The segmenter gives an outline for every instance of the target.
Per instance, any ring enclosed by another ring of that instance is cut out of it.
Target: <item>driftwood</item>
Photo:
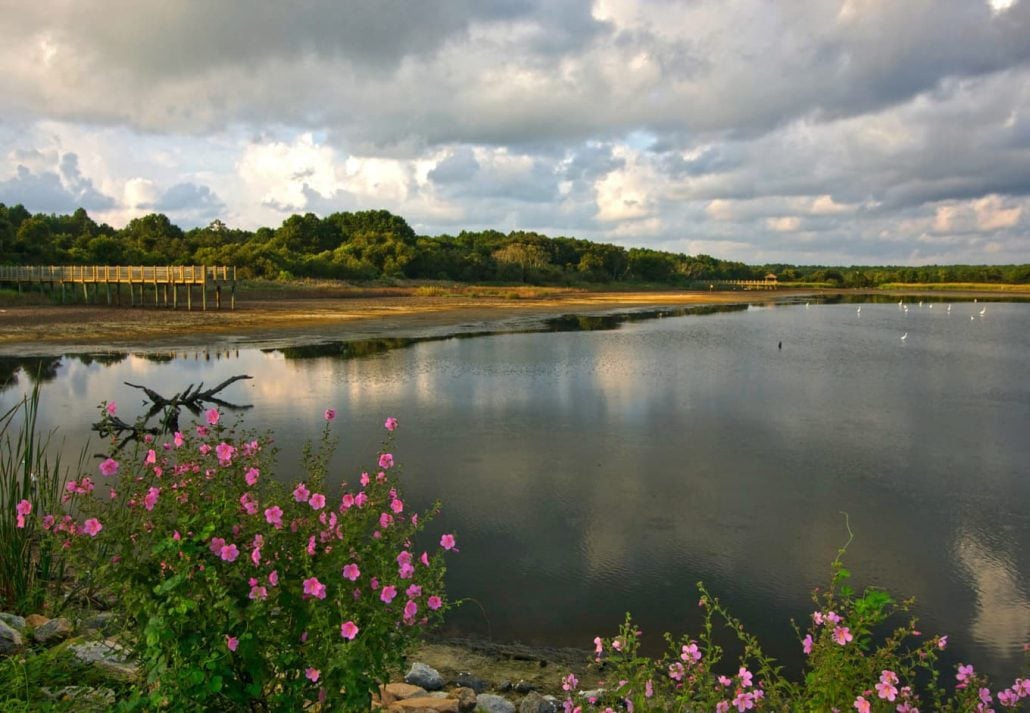
[[[128,386],[142,390],[150,400],[151,405],[146,414],[132,425],[117,416],[107,415],[100,421],[91,426],[103,438],[113,437],[116,444],[115,451],[120,451],[128,442],[137,441],[148,434],[155,436],[179,431],[179,414],[183,407],[195,415],[199,415],[203,409],[209,405],[219,406],[231,410],[244,410],[252,408],[252,404],[240,405],[225,401],[215,395],[236,381],[254,378],[248,375],[242,374],[229,378],[212,388],[204,390],[202,382],[195,387],[191,384],[183,391],[167,398],[146,386],[124,382]],[[150,425],[150,421],[161,413],[161,418],[157,425]]]

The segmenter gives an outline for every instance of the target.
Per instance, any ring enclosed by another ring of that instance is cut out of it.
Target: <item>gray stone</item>
[[[85,631],[97,631],[106,636],[114,633],[117,625],[117,615],[113,612],[108,611],[95,614],[89,617],[82,622],[82,629]]]
[[[475,691],[470,688],[464,687],[458,687],[453,690],[454,697],[458,700],[459,706],[459,713],[472,713],[476,707],[476,699],[477,695]]]
[[[428,691],[441,690],[445,684],[440,673],[435,669],[421,662],[414,662],[410,670],[405,676],[405,682],[414,685],[419,686]]]
[[[515,693],[525,694],[530,692],[536,690],[536,687],[531,683],[524,680],[520,680],[513,686]]]
[[[134,679],[138,676],[139,670],[138,666],[130,660],[127,651],[118,644],[110,640],[89,642],[69,647],[75,658],[84,663],[89,664],[106,676],[116,680],[129,681]]]
[[[577,694],[581,697],[586,699],[591,702],[602,698],[606,692],[606,690],[602,688],[581,691]]]
[[[553,697],[545,697],[534,691],[527,694],[520,703],[519,709],[519,713],[557,713],[561,707]]]
[[[4,621],[0,620],[0,655],[8,655],[20,651],[24,643],[21,633]]]
[[[487,713],[515,713],[516,709],[512,702],[501,696],[493,694],[481,694],[477,696],[477,710],[481,710]]]
[[[71,621],[63,617],[59,617],[48,621],[37,628],[33,632],[33,637],[36,642],[43,644],[52,644],[63,640],[69,637],[74,631]]]
[[[23,617],[13,614],[4,612],[0,612],[0,620],[16,630],[23,633],[26,626],[26,621]]]
[[[486,691],[489,687],[489,683],[481,678],[471,673],[465,672],[460,672],[455,679],[455,684],[460,687],[470,688],[478,694]]]

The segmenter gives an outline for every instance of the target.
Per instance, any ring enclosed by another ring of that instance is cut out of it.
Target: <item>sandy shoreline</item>
[[[88,352],[162,352],[203,349],[267,348],[386,337],[435,337],[472,332],[499,332],[531,329],[549,318],[573,314],[600,314],[702,305],[749,304],[825,297],[830,295],[927,296],[936,299],[1006,299],[1007,295],[995,293],[970,293],[795,290],[707,292],[596,292],[557,289],[540,291],[499,288],[486,295],[465,291],[435,296],[422,295],[416,289],[388,289],[376,290],[267,290],[241,294],[235,310],[201,310],[95,305],[0,305],[0,356],[48,356]]]
[[[797,298],[806,293],[782,291],[728,292],[632,292],[610,293],[565,291],[538,297],[423,296],[406,294],[348,297],[315,297],[295,294],[242,296],[235,310],[186,311],[155,307],[138,308],[90,305],[11,306],[0,308],[0,356],[39,356],[92,351],[169,351],[202,347],[211,349],[260,348],[394,336],[435,336],[472,331],[507,331],[526,329],[546,319],[565,314],[607,313],[693,305],[755,303]]]

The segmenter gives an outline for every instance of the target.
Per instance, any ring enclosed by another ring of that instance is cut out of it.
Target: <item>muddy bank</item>
[[[522,329],[557,315],[605,313],[691,305],[749,303],[796,299],[810,292],[771,291],[759,292],[626,292],[604,293],[555,290],[540,295],[513,293],[496,296],[443,295],[435,296],[387,292],[370,296],[313,296],[309,293],[241,294],[235,310],[188,311],[154,307],[127,307],[87,305],[21,305],[0,307],[0,355],[54,355],[82,351],[169,351],[202,347],[217,350],[240,348],[265,348],[382,337],[429,336],[476,331],[508,331]]]

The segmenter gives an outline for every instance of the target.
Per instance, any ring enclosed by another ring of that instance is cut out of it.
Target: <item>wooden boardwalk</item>
[[[177,309],[180,304],[180,291],[185,289],[185,307],[192,311],[194,289],[199,289],[202,309],[207,310],[209,292],[213,293],[215,308],[221,308],[223,291],[229,290],[230,309],[235,309],[236,291],[236,266],[16,266],[0,265],[0,284],[15,284],[20,292],[25,287],[37,286],[45,291],[48,287],[52,295],[60,289],[61,303],[65,302],[68,289],[76,290],[80,285],[84,300],[89,304],[91,291],[94,301],[100,301],[101,286],[108,305],[122,303],[122,286],[127,284],[130,306],[144,306],[149,304]],[[147,299],[147,292],[152,292],[153,301]]]

